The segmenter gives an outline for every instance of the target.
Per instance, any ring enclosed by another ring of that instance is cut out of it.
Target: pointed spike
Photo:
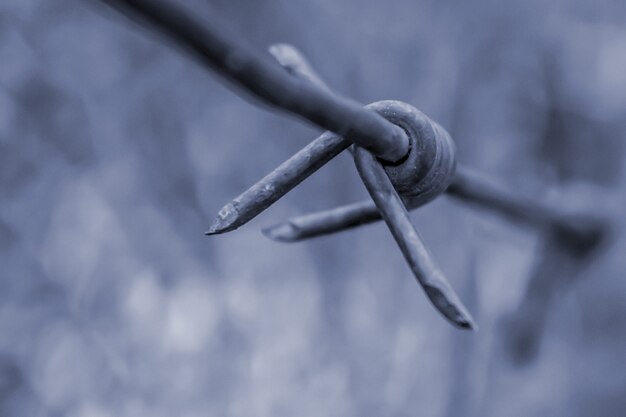
[[[220,234],[234,230],[242,226],[257,216],[292,189],[337,155],[350,146],[350,142],[330,132],[325,132],[248,189],[243,192],[220,210],[217,218],[206,233],[208,235]]]
[[[478,330],[477,326],[472,316],[465,308],[462,303],[448,285],[437,285],[428,284],[423,286],[428,297],[431,301],[444,316],[458,328],[476,331]],[[441,280],[443,276],[438,279]]]
[[[232,202],[230,202],[221,209],[218,213],[218,215],[207,231],[206,230],[205,235],[213,235],[225,233],[237,229],[242,223],[239,215],[240,213],[236,205]]]
[[[368,151],[359,147],[355,147],[354,158],[357,169],[370,195],[378,208],[414,275],[435,308],[448,320],[454,325],[462,329],[471,329],[475,327],[473,319],[456,294],[441,271],[435,263],[414,226],[411,222],[404,204],[379,161]]]

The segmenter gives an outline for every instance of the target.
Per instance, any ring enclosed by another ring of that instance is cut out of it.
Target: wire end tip
[[[204,232],[205,237],[206,236],[210,236],[217,235],[227,232],[225,230],[217,229],[212,226]]]
[[[282,242],[293,242],[298,241],[300,237],[297,228],[290,222],[285,222],[287,223],[282,223],[263,229],[262,232],[265,236],[275,241]]]
[[[239,224],[239,213],[236,206],[232,203],[229,203],[220,210],[217,217],[205,233],[207,236],[220,234],[232,231],[238,228],[242,224]]]
[[[463,330],[469,330],[474,332],[478,332],[479,328],[475,322],[473,321],[471,317],[468,317],[468,319],[460,319],[462,320],[455,321],[455,325],[459,328]]]
[[[456,327],[465,330],[478,331],[478,327],[470,314],[455,294],[449,289],[445,287],[435,286],[428,285],[430,286],[425,286],[426,293],[433,304],[440,312],[448,320]]]
[[[462,330],[469,330],[474,332],[478,332],[478,327],[470,314],[461,306],[452,306],[446,311],[442,311],[446,318],[451,322],[458,328]]]

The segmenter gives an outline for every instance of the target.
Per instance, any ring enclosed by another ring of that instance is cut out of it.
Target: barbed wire
[[[591,250],[601,241],[606,227],[604,219],[590,212],[574,212],[536,198],[520,196],[501,184],[456,164],[454,144],[445,129],[408,104],[395,101],[380,102],[365,106],[334,93],[297,49],[285,44],[271,46],[270,52],[280,65],[257,53],[223,25],[209,19],[202,19],[179,6],[160,0],[100,0],[149,27],[191,54],[262,103],[299,116],[318,126],[328,130],[251,187],[223,207],[205,234],[214,235],[236,230],[258,215],[337,155],[351,146],[357,168],[372,200],[292,219],[264,230],[266,236],[279,241],[292,242],[336,232],[382,219],[386,222],[416,278],[435,307],[452,323],[461,328],[475,328],[473,319],[437,266],[410,220],[406,211],[426,204],[444,192],[462,201],[497,212],[512,220],[543,229],[557,229],[567,234],[574,248],[583,251]]]

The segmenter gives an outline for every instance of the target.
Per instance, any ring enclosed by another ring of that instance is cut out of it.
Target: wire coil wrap
[[[368,104],[367,108],[375,111],[392,123],[402,128],[409,138],[409,152],[406,157],[397,163],[382,162],[395,189],[404,197],[411,200],[414,205],[424,205],[445,191],[452,181],[456,170],[456,151],[454,143],[447,131],[442,127],[416,108],[404,102],[391,100],[387,100]]]

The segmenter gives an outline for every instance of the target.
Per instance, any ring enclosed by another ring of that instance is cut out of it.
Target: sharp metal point
[[[478,331],[478,327],[469,312],[464,307],[462,303],[451,290],[451,288],[444,289],[429,284],[423,286],[424,289],[431,301],[444,316],[457,327],[463,329]]]
[[[282,164],[222,208],[213,224],[209,229],[207,235],[223,233],[234,230],[244,225],[265,210],[284,195],[345,149],[351,144],[341,137],[329,132],[325,132]]]
[[[431,302],[443,316],[455,326],[462,329],[475,329],[474,322],[470,314],[454,291],[426,248],[422,240],[414,226],[411,222],[406,208],[383,167],[373,154],[362,148],[356,147],[354,151],[354,158],[357,169],[367,189],[391,232],[415,277],[426,293]]]
[[[205,233],[205,235],[215,235],[225,233],[236,229],[241,225],[238,224],[239,216],[239,211],[236,205],[231,202],[226,205],[219,211],[218,215],[214,221]]]

